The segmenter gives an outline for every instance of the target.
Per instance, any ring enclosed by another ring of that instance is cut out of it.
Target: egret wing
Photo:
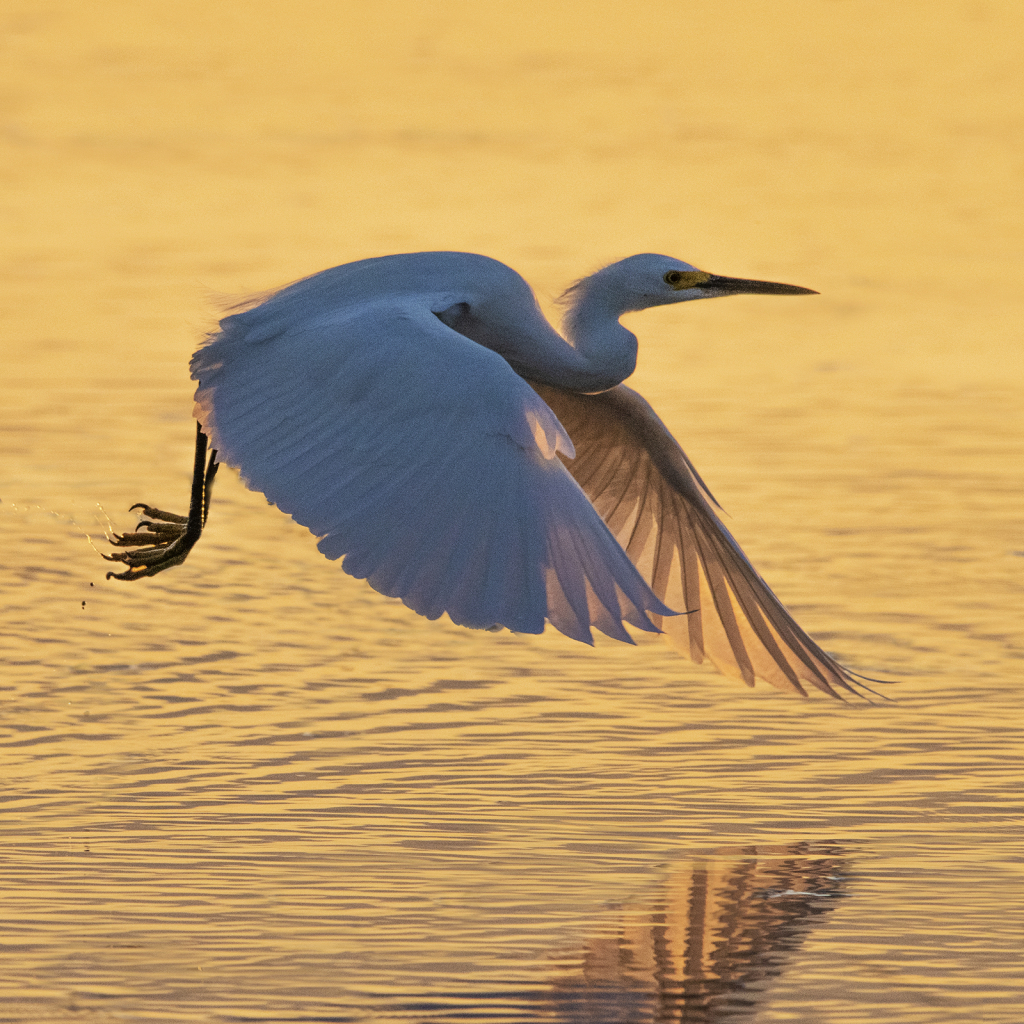
[[[433,620],[446,611],[455,623],[480,628],[503,626],[518,632],[541,633],[546,619],[569,636],[592,643],[591,626],[628,642],[622,621],[657,632],[649,614],[672,614],[650,590],[556,455],[556,449],[571,454],[572,444],[551,411],[501,357],[448,328],[424,306],[383,302],[362,304],[268,327],[258,308],[223,320],[218,334],[192,358],[192,376],[198,381],[196,415],[223,461],[240,469],[243,481],[313,532],[328,559],[344,557],[343,569]]]
[[[658,597],[677,611],[690,612],[664,622],[664,630],[675,645],[699,664],[707,657],[724,673],[744,680],[750,687],[758,677],[778,689],[805,693],[805,683],[837,697],[836,689],[857,693],[858,679],[822,650],[799,626],[751,564],[714,510],[715,503],[690,461],[646,400],[623,384],[599,395],[582,395],[536,384],[535,389],[559,418],[574,443],[577,457],[566,465]]]

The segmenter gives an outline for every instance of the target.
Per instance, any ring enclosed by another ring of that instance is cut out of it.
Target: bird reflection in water
[[[824,844],[797,843],[785,846],[763,846],[718,851],[714,859],[675,866],[658,898],[618,907],[619,923],[616,935],[592,939],[585,945],[580,970],[555,980],[547,1000],[548,1019],[603,1024],[666,1021],[737,1022],[752,1016],[771,982],[785,971],[807,936],[841,900],[846,869],[840,848]]]

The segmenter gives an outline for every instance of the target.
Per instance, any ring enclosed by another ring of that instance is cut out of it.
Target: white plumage
[[[148,548],[112,556],[130,567],[117,578],[134,579],[182,562],[203,527],[216,460],[239,468],[243,480],[319,538],[319,549],[351,574],[433,620],[446,612],[459,625],[539,633],[547,621],[573,639],[592,642],[592,628],[631,643],[623,622],[648,631],[665,630],[680,649],[698,662],[708,658],[727,674],[803,693],[805,683],[834,695],[863,685],[804,634],[747,560],[714,511],[712,499],[687,458],[648,404],[620,382],[635,368],[636,338],[618,322],[624,311],[739,292],[800,295],[809,289],[714,276],[677,260],[651,254],[630,257],[579,282],[568,293],[564,338],[545,320],[527,283],[511,269],[482,255],[438,252],[389,256],[336,267],[289,286],[256,306],[228,317],[192,359],[197,420],[215,451],[205,475],[199,449],[191,522],[145,507],[157,521],[114,542]]]

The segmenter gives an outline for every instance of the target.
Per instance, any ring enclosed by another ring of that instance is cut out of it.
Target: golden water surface
[[[936,1024],[1024,1020],[1024,859],[1022,737],[1022,259],[1024,7],[1010,0],[779,0],[773,3],[470,2],[9,0],[0,12],[0,301],[3,401],[0,405],[0,1020],[173,1022],[706,1021]],[[447,248],[483,252],[512,264],[534,284],[545,307],[572,279],[631,252],[668,252],[717,273],[791,282],[820,290],[816,299],[742,297],[630,315],[642,349],[634,384],[661,412],[730,514],[729,527],[803,624],[850,668],[897,681],[891,706],[856,706],[742,688],[646,636],[635,646],[473,632],[423,620],[320,558],[311,536],[223,471],[207,533],[185,566],[133,585],[104,580],[103,530],[130,528],[134,500],[185,510],[193,431],[187,357],[226,301],[349,260],[392,252]]]

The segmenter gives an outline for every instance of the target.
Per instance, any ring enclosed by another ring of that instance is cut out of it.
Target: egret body
[[[128,566],[117,579],[136,580],[181,563],[203,530],[218,463],[239,468],[242,479],[319,538],[318,549],[353,575],[431,619],[446,613],[459,625],[539,634],[547,622],[574,639],[592,643],[592,627],[631,643],[624,625],[662,632],[696,662],[709,659],[726,674],[804,693],[808,684],[834,696],[864,684],[830,657],[798,626],[744,555],[715,512],[716,504],[684,453],[644,398],[621,383],[635,370],[638,339],[618,321],[627,311],[732,294],[815,294],[804,287],[715,276],[671,257],[644,253],[607,266],[568,289],[562,335],[545,319],[526,280],[499,261],[468,253],[430,252],[387,256],[338,266],[292,284],[251,308],[227,317],[192,359],[198,427],[192,502],[187,518],[140,505],[151,519],[113,543],[134,549],[107,556]]]

